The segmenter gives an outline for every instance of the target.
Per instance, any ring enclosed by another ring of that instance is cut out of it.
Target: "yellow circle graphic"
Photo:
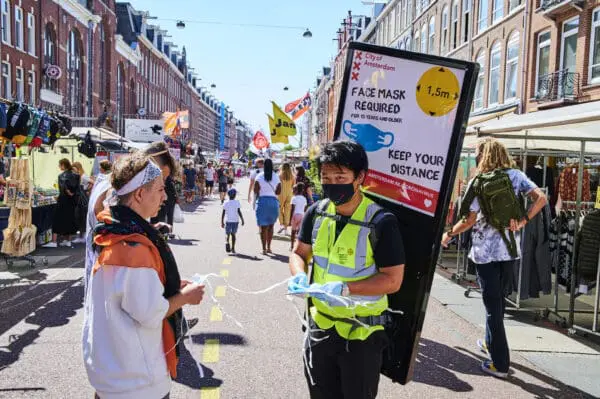
[[[454,73],[449,69],[441,66],[437,66],[429,69],[422,75],[417,84],[416,91],[416,99],[419,106],[424,113],[432,117],[438,117],[446,115],[456,107],[460,94],[460,89],[458,80]]]

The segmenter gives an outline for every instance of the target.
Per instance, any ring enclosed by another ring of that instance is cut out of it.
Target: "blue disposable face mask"
[[[376,127],[370,124],[357,124],[347,120],[343,122],[343,130],[346,136],[362,145],[366,152],[373,152],[392,145],[394,141],[394,134],[391,132],[383,132]]]

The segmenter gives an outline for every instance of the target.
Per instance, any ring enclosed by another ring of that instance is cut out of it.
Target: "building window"
[[[521,5],[523,0],[509,0],[509,13],[513,11],[516,8]]]
[[[23,12],[21,8],[15,5],[15,47],[23,51],[24,42],[23,44]]]
[[[463,38],[462,41],[463,43],[468,41],[469,39],[470,20],[471,2],[473,0],[463,0],[462,7],[463,16],[462,33]]]
[[[74,117],[79,117],[83,116],[83,84],[82,51],[82,44],[80,35],[77,30],[70,30],[67,42],[67,97],[66,102],[68,114]]]
[[[410,36],[409,35],[406,39],[405,46],[406,50],[411,50],[411,45],[412,45]]]
[[[451,48],[455,50],[458,44],[458,1],[454,0],[452,4],[451,13]]]
[[[519,32],[514,32],[510,37],[508,42],[506,56],[505,81],[505,91],[504,96],[505,100],[514,99],[517,97],[517,79],[518,75],[519,53]]]
[[[35,45],[36,43],[35,38],[36,40],[35,33],[35,18],[33,14],[29,13],[28,15],[27,22],[27,42],[28,44],[27,49],[28,53],[34,56],[35,56],[36,52]]]
[[[449,6],[445,5],[442,11],[442,16],[441,49],[441,55],[445,55],[448,49],[448,7]]]
[[[435,52],[435,17],[431,16],[429,23],[429,49],[428,49],[430,54],[434,54]]]
[[[98,75],[100,83],[99,86],[99,97],[101,101],[107,100],[105,91],[106,83],[105,62],[106,64],[105,55],[105,46],[106,48],[105,39],[105,33],[104,24],[100,23],[98,26],[99,30],[98,32],[100,48],[99,51]]]
[[[477,78],[476,85],[473,102],[474,110],[483,109],[483,102],[485,87],[485,52],[481,49],[477,56],[476,61],[480,67]]]
[[[492,24],[494,24],[502,18],[504,14],[503,15],[504,0],[493,0],[492,22]]]
[[[591,38],[590,42],[589,79],[590,83],[600,83],[600,8],[598,8],[593,11],[592,17]]]
[[[499,101],[500,75],[501,75],[501,47],[500,43],[495,43],[492,47],[490,55],[490,66],[489,83],[488,102],[488,106],[494,105],[498,103]]]
[[[407,3],[406,9],[407,11],[405,15],[405,27],[409,25],[412,21],[413,17],[413,13],[412,0],[408,0]]]
[[[10,36],[11,31],[10,10],[10,4],[8,0],[1,0],[2,6],[1,14],[2,41],[10,45],[11,38],[11,34]]]
[[[117,86],[116,107],[117,129],[117,133],[123,135],[123,127],[124,123],[123,119],[124,111],[124,96],[125,80],[123,65],[120,63],[117,67]]]
[[[21,67],[16,67],[16,74],[15,78],[16,84],[16,100],[21,102],[24,101],[24,87],[23,72],[23,68]]]
[[[11,82],[11,68],[9,62],[2,62],[1,66],[2,84],[2,96],[7,99],[12,99]]]
[[[56,35],[52,24],[48,23],[46,26],[44,31],[43,46],[44,65],[57,65],[56,44]],[[44,76],[43,78],[42,87],[51,90],[56,91],[57,87],[57,80]]]
[[[479,11],[478,28],[478,32],[481,32],[487,28],[488,24],[488,0],[479,0]]]
[[[403,19],[403,13],[404,11],[402,7],[403,7],[402,1],[398,3],[396,11],[396,23],[397,33],[399,34],[404,27],[402,24]],[[364,24],[364,19],[363,22]]]
[[[427,53],[428,46],[427,33],[427,25],[423,24],[421,28],[420,36],[421,38],[421,47],[420,49],[421,53]]]
[[[28,95],[29,99],[29,103],[35,106],[36,98],[35,77],[35,72],[33,71],[29,71],[28,74],[28,88],[29,92]]]
[[[422,0],[415,0],[415,5],[416,11],[415,15],[418,16],[421,14],[422,8]]]
[[[540,82],[548,76],[549,70],[550,59],[551,39],[551,35],[550,31],[546,31],[538,34],[537,50],[536,59],[536,75],[535,86],[536,98],[540,87]]]
[[[560,69],[570,72],[575,72],[576,68],[576,60],[577,40],[579,24],[579,18],[577,17],[563,23],[561,43],[560,65]]]
[[[420,48],[420,34],[418,29],[416,30],[415,30],[414,34],[413,51],[418,52]]]

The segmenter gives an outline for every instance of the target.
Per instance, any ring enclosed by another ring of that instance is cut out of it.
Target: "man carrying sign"
[[[363,195],[360,189],[368,170],[368,157],[361,144],[341,141],[326,144],[317,161],[325,199],[314,204],[306,212],[289,263],[292,278],[288,287],[289,294],[309,294],[309,325],[311,338],[306,341],[305,371],[311,398],[376,398],[383,353],[389,342],[383,328],[388,316],[384,313],[388,307],[387,295],[399,291],[403,279],[405,258],[402,239],[396,217]],[[312,259],[313,263],[311,285],[307,275],[308,263]]]

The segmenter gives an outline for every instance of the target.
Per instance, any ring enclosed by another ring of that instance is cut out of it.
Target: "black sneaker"
[[[231,247],[229,243],[226,243],[225,246],[226,252],[229,252],[227,253],[231,252]]]

